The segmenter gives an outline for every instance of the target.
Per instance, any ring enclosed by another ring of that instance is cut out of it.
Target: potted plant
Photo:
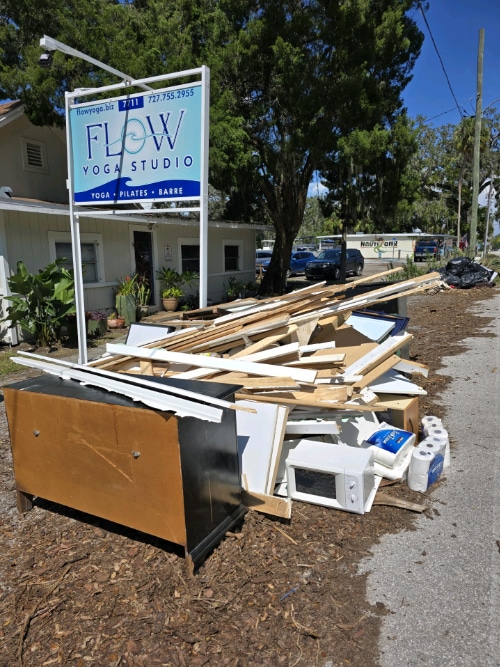
[[[101,311],[92,311],[87,313],[86,312],[87,330],[87,334],[90,336],[96,336],[105,335],[107,328],[107,316],[105,312]]]
[[[129,326],[131,322],[136,322],[136,300],[137,278],[137,274],[135,274],[118,280],[116,288],[114,289],[115,295],[115,305],[117,313],[125,318],[125,326]]]
[[[157,271],[159,278],[163,284],[162,293],[162,297],[163,307],[168,311],[173,311],[177,309],[179,300],[184,294],[183,286],[188,287],[192,285],[198,277],[197,273],[190,271],[185,271],[181,273],[170,267],[165,267]]]
[[[149,314],[149,303],[151,295],[151,291],[148,279],[145,276],[139,275],[136,282],[136,306],[139,319]]]
[[[226,301],[232,301],[238,298],[244,297],[245,289],[245,283],[234,276],[230,275],[228,279],[227,284],[225,282],[223,286],[225,291],[226,297]]]
[[[107,318],[107,328],[112,329],[123,328],[125,325],[125,318],[116,312],[112,312]]]

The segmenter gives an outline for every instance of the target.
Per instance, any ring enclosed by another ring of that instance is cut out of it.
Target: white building
[[[59,257],[72,258],[67,180],[66,135],[61,129],[33,126],[24,114],[23,105],[16,101],[0,105],[0,142],[2,158],[0,162],[0,306],[2,319],[7,314],[8,277],[15,273],[17,261],[22,260],[30,272],[36,272]],[[166,265],[179,271],[199,269],[199,220],[184,216],[156,215],[120,215],[118,211],[111,215],[102,215],[102,209],[95,209],[95,216],[80,218],[80,227],[84,288],[84,305],[86,311],[114,309],[114,287],[118,279],[138,272],[149,277],[153,288],[151,311],[161,308],[160,285],[155,272]],[[262,226],[223,222],[209,221],[208,241],[207,296],[213,303],[222,302],[229,276],[236,276],[239,281],[248,282],[255,280],[256,230],[263,230]],[[0,342],[16,345],[21,332],[8,328],[8,321],[0,325]]]

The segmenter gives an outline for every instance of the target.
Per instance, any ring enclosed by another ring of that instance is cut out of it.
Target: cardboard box
[[[413,396],[409,397],[396,394],[387,394],[381,395],[381,400],[373,406],[377,411],[377,417],[381,422],[384,421],[398,428],[415,433],[418,437],[419,431],[419,396]]]

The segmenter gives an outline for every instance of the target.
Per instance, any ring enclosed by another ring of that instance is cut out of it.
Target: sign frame
[[[200,220],[200,257],[199,302],[200,308],[206,307],[207,301],[208,221],[208,165],[210,70],[206,65],[195,69],[134,80],[97,88],[79,89],[65,93],[65,103],[69,204],[73,261],[75,284],[75,298],[78,340],[78,363],[83,364],[87,363],[87,343],[80,236],[80,217],[95,216],[96,201],[75,201],[75,159],[80,153],[80,147],[75,148],[74,140],[79,141],[72,127],[72,111],[85,108],[93,108],[92,105],[106,104],[106,100],[75,105],[74,100],[118,90],[128,90],[170,80],[198,77],[193,83],[179,85],[133,94],[126,94],[107,101],[114,104],[121,100],[134,100],[165,93],[166,97],[159,101],[172,102],[166,93],[199,88],[199,165],[195,167],[199,175],[199,193],[195,196],[186,196],[184,192],[170,193],[165,197],[161,195],[136,199],[127,197],[127,203],[139,203],[145,206],[142,210],[137,208],[115,210],[114,206],[122,203],[120,197],[100,202],[110,208],[103,208],[98,215],[145,215],[172,214],[177,215],[182,212],[199,212]],[[144,143],[149,139],[154,146],[172,146],[172,138],[169,132],[169,125],[164,114],[161,126],[167,131],[163,135],[163,139],[141,136],[139,144]],[[164,202],[184,202],[188,205],[157,209],[152,207],[153,203]],[[126,131],[122,137],[122,147],[127,140]],[[155,222],[162,224],[162,218],[156,218]],[[81,182],[77,178],[76,185]],[[128,178],[128,171],[124,177]]]

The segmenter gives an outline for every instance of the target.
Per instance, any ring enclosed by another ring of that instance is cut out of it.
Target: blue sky
[[[484,28],[483,93],[483,109],[497,100],[494,105],[500,110],[500,69],[500,0],[430,0],[430,7],[425,16],[454,94],[451,91],[428,29],[419,10],[413,16],[425,37],[420,56],[413,71],[413,79],[405,90],[403,96],[409,115],[415,118],[419,113],[436,126],[447,123],[456,123],[461,119],[453,94],[465,115],[475,115],[479,35],[480,29]]]

